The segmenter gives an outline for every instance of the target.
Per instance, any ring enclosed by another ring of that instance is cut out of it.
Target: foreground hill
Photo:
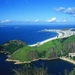
[[[56,58],[62,56],[68,56],[68,53],[75,52],[75,35],[72,36],[67,38],[65,38],[57,39],[47,42],[42,45],[33,47],[27,46],[24,42],[16,40],[17,41],[13,41],[13,40],[6,43],[0,46],[1,50],[1,51],[8,52],[10,56],[9,59],[18,60],[22,62],[26,61],[30,61],[35,59],[44,58],[50,58],[48,59],[52,58]]]

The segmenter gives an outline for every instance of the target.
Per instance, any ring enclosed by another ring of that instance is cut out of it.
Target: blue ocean
[[[38,32],[45,29],[55,29],[70,28],[75,28],[75,25],[3,25],[1,26],[0,27],[0,44],[2,44],[10,40],[16,40],[14,39],[21,40],[27,43],[27,45],[36,44],[34,43],[40,42],[45,40],[56,36],[57,35],[58,35],[57,33],[53,32]],[[52,73],[54,75],[60,75],[60,73],[62,73],[61,75],[64,75],[64,70],[66,69],[70,71],[68,72],[72,71],[72,70],[75,66],[74,64],[73,66],[73,64],[62,60],[56,59],[54,60],[50,60],[52,61],[46,60],[42,60],[36,61],[31,63],[31,67],[33,67],[33,65],[39,67],[43,66],[42,65],[43,63],[45,67],[48,67],[48,73]],[[17,68],[17,69],[21,67],[23,65],[16,65],[12,62],[6,62],[5,60],[7,59],[7,55],[3,54],[0,53],[0,75],[14,75],[13,69]]]
[[[2,25],[4,26],[0,26],[0,44],[2,44],[10,40],[17,40],[15,39],[20,40],[21,40],[25,42],[26,42],[27,45],[36,44],[34,43],[40,42],[45,40],[56,36],[57,35],[59,35],[57,33],[53,32],[38,32],[45,29],[56,29],[69,28],[75,28],[75,25]]]

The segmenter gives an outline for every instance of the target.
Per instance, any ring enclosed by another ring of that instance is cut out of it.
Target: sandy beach
[[[19,60],[7,59],[5,60],[8,62],[14,62],[14,64],[22,64],[27,63],[31,63],[31,61],[20,62]]]
[[[36,44],[28,45],[32,47],[32,46],[39,46],[49,41],[60,38],[64,38],[69,37],[73,35],[75,35],[75,31],[71,31],[71,29],[67,30],[63,30],[57,29],[59,30],[55,29],[50,30],[44,29],[46,30],[42,30],[42,32],[54,32],[58,33],[58,35],[52,38],[50,38],[41,42],[37,42]],[[39,44],[40,45],[38,45],[38,44]]]
[[[37,46],[37,44],[38,43],[40,44],[38,45],[41,45],[49,41],[53,41],[52,40],[60,38],[63,34],[61,32],[57,32],[58,34],[56,37],[50,38],[41,42],[38,42],[36,43],[36,44],[28,45],[32,47],[35,46]],[[57,38],[57,36],[58,36],[58,37]]]
[[[69,58],[64,57],[60,57],[60,59],[71,63],[75,65],[75,61]]]

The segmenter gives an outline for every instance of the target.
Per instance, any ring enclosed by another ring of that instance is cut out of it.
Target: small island
[[[0,45],[0,52],[2,53],[6,53],[8,55],[8,59],[6,59],[6,61],[10,61],[15,62],[15,64],[30,63],[34,61],[36,61],[40,59],[43,60],[47,60],[58,59],[62,59],[72,63],[75,64],[74,59],[75,61],[75,52],[74,54],[75,50],[75,33],[74,29],[70,29],[66,30],[62,31],[64,30],[46,30],[46,29],[43,31],[47,31],[51,32],[49,31],[57,32],[58,34],[58,38],[57,36],[53,38],[51,38],[42,42],[38,42],[37,44],[33,45],[29,45],[29,46],[25,43],[19,40],[11,40],[7,42],[4,44]]]

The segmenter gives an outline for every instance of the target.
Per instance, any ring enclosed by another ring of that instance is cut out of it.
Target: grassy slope
[[[59,52],[57,51],[61,50],[61,44],[60,40],[57,39],[57,40],[50,41],[38,47],[37,48],[38,52],[40,53],[44,51],[46,51],[46,56],[44,57],[48,57],[51,53],[55,52]],[[59,48],[51,52],[50,49],[51,49],[55,47],[57,47],[58,45]]]
[[[73,42],[75,40],[75,36],[72,36],[64,40],[64,39],[57,39],[52,41],[50,41],[38,47],[29,47],[29,46],[26,46],[22,48],[22,47],[20,51],[17,52],[14,54],[11,55],[11,57],[12,59],[20,60],[20,61],[28,61],[29,60],[29,58],[27,54],[28,54],[28,52],[30,52],[30,51],[35,51],[36,50],[38,53],[41,54],[42,56],[41,57],[49,57],[51,55],[55,53],[57,53],[58,54],[58,52],[60,52],[61,50],[63,45],[67,45],[69,43]],[[42,55],[43,52],[45,51],[45,56]],[[54,50],[53,50],[54,49]],[[39,56],[40,57],[40,56]]]
[[[61,46],[61,45],[60,41],[56,40],[52,41],[51,41],[44,44],[38,47],[30,47],[28,46],[21,48],[21,50],[16,53],[12,55],[11,56],[12,59],[20,60],[21,61],[25,61],[29,60],[28,55],[27,56],[28,52],[32,51],[37,50],[38,53],[43,53],[41,52],[46,51],[47,53],[48,49],[55,47],[57,44],[59,47],[59,49],[55,51],[57,51],[60,50]],[[49,53],[50,54],[49,52],[45,55],[48,55],[46,56],[47,58]]]
[[[73,36],[72,36],[66,39],[63,43],[65,45],[75,41],[75,35]]]
[[[27,46],[24,47],[20,49],[22,50],[20,50],[14,54],[11,55],[11,58],[14,59],[22,61],[28,61],[29,59],[27,55],[29,51],[35,50],[34,49],[34,48]]]

